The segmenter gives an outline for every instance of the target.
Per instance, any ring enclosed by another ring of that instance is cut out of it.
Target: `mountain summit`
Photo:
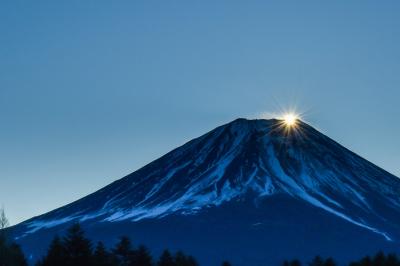
[[[237,119],[185,144],[127,176],[112,183],[96,192],[70,204],[43,215],[28,220],[14,227],[12,232],[28,254],[36,256],[42,252],[44,247],[37,246],[37,238],[49,240],[54,233],[79,220],[93,237],[106,238],[111,242],[121,234],[132,234],[134,238],[156,249],[166,247],[188,250],[207,266],[223,259],[231,259],[235,265],[262,265],[266,263],[278,263],[281,259],[294,257],[305,258],[316,254],[335,256],[343,261],[381,249],[400,249],[400,179],[360,157],[300,120],[291,128],[285,127],[280,120],[255,120]]]

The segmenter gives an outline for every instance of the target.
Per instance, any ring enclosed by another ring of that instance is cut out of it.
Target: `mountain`
[[[333,256],[342,263],[379,250],[400,251],[400,179],[383,170],[340,145],[302,121],[291,127],[285,126],[281,120],[255,120],[237,119],[185,144],[138,170],[83,198],[63,207],[21,223],[12,228],[12,234],[32,260],[38,258],[46,249],[49,241],[55,233],[59,233],[78,220],[92,239],[105,239],[107,244],[113,244],[120,235],[130,235],[136,243],[144,243],[157,253],[166,247],[176,250],[181,249],[197,257],[202,265],[217,265],[226,258],[236,265],[277,265],[284,259],[293,258],[308,259],[315,255]]]

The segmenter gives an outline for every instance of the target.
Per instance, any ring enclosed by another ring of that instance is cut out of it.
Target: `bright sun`
[[[285,122],[286,126],[291,127],[296,125],[298,119],[298,115],[297,115],[293,113],[288,113],[283,116],[284,124]]]

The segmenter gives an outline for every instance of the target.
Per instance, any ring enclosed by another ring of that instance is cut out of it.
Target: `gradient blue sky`
[[[385,169],[400,177],[400,1],[118,1],[1,1],[0,7],[0,200],[13,224],[73,201],[133,171],[181,144],[237,117],[259,117],[264,113],[273,113],[296,105],[307,121],[335,140]]]

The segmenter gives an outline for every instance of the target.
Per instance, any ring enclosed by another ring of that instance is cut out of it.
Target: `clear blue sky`
[[[237,117],[259,117],[262,113],[276,112],[294,105],[305,114],[306,120],[340,143],[400,177],[400,1],[99,1],[1,1],[0,7],[0,200],[13,224],[73,201],[133,171],[181,144]]]

